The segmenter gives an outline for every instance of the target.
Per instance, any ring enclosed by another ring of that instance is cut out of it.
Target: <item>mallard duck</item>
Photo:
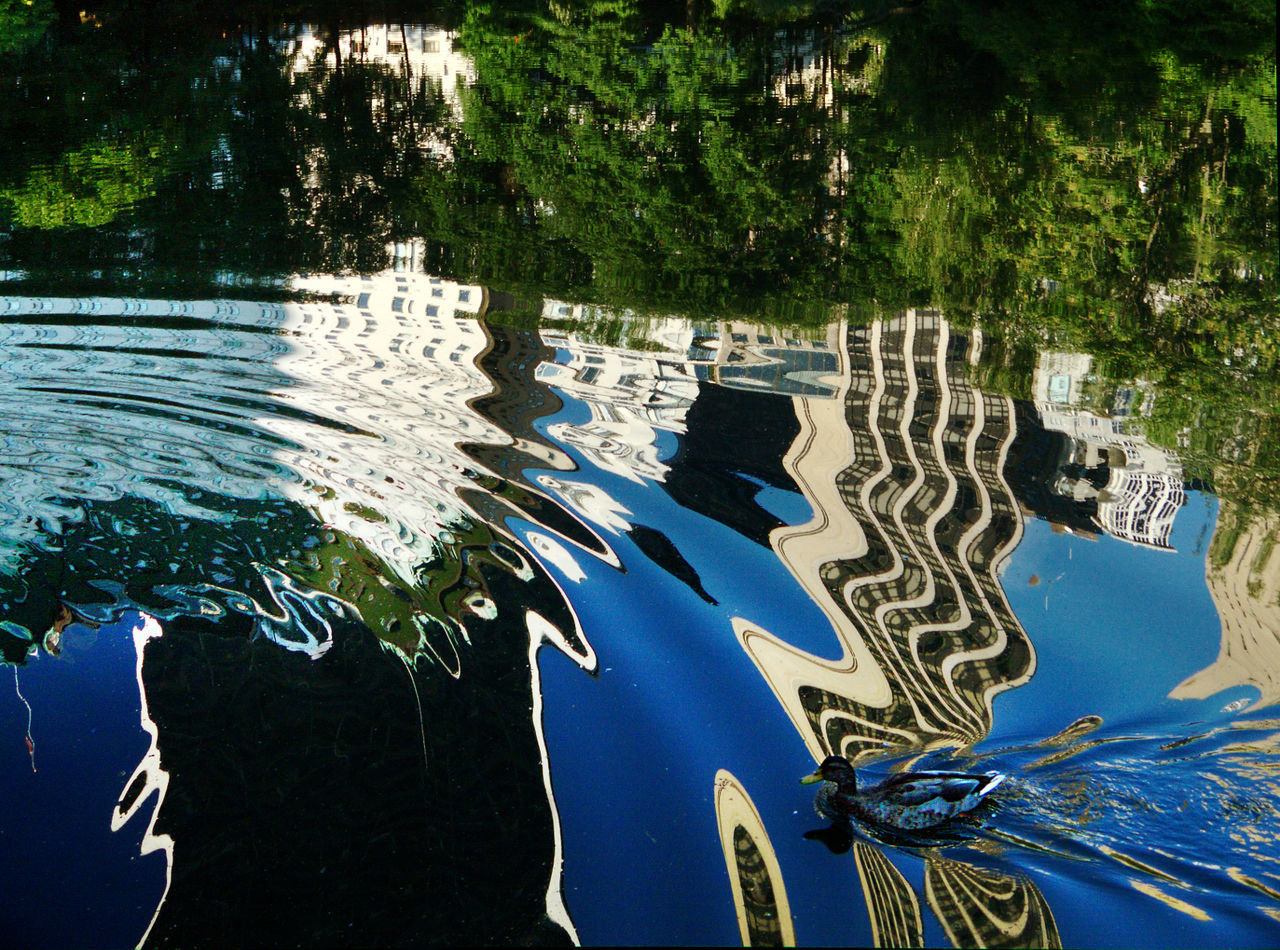
[[[816,772],[801,779],[804,784],[823,782],[814,802],[819,814],[831,820],[847,819],[851,815],[873,823],[892,828],[911,830],[933,827],[973,809],[1007,778],[1001,773],[972,774],[940,771],[919,771],[893,775],[882,783],[862,790],[858,788],[854,770],[848,759],[833,755],[826,758]]]

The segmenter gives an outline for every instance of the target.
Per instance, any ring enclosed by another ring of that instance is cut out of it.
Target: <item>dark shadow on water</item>
[[[1000,810],[1000,804],[987,798],[972,812],[927,829],[909,831],[881,824],[853,819],[832,821],[827,827],[804,832],[805,839],[822,842],[834,855],[848,852],[856,838],[906,850],[919,851],[926,849],[948,847],[975,841],[983,837],[983,829]]]

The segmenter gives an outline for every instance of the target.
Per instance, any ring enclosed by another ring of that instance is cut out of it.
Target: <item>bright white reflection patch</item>
[[[564,480],[546,474],[536,477],[539,485],[556,496],[575,512],[614,534],[629,531],[631,526],[625,515],[632,515],[631,511],[614,499],[600,487],[583,482]]]
[[[539,532],[530,531],[526,535],[526,540],[532,550],[545,561],[555,566],[558,571],[568,579],[576,583],[584,579],[586,575],[584,571],[565,547],[550,537]]]
[[[112,832],[118,832],[155,793],[155,799],[140,848],[141,856],[160,850],[166,857],[166,878],[164,891],[139,946],[145,942],[167,897],[172,879],[174,840],[167,834],[157,834],[155,828],[169,783],[169,773],[162,767],[158,743],[158,728],[150,716],[146,693],[142,678],[144,652],[148,642],[163,635],[163,630],[156,618],[143,613],[132,633],[136,659],[135,674],[140,696],[140,724],[150,741],[148,750],[125,785],[119,801],[113,810],[110,825]]]

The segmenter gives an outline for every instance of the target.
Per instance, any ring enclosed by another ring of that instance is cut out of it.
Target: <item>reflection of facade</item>
[[[1061,948],[1062,944],[1053,915],[1040,889],[1029,879],[941,857],[931,850],[924,857],[924,893],[930,909],[954,947]],[[722,769],[716,776],[716,816],[735,903],[743,946],[795,946],[795,935],[778,860],[750,797],[731,774]],[[851,843],[875,947],[915,947],[924,945],[924,929],[920,901],[910,882],[878,846],[861,840]]]
[[[267,488],[314,510],[318,517],[375,550],[405,582],[412,583],[414,566],[433,557],[439,537],[460,514],[455,495],[466,460],[451,447],[463,439],[503,442],[504,435],[467,408],[468,401],[489,392],[489,382],[474,364],[489,341],[482,323],[471,317],[485,306],[485,291],[415,276],[389,273],[368,278],[298,280],[299,290],[349,295],[351,303],[21,298],[0,298],[0,316],[27,318],[5,328],[12,344],[1,372],[22,380],[100,379],[99,392],[115,394],[82,407],[78,426],[69,426],[61,400],[45,400],[28,425],[11,427],[0,466],[8,471],[7,484],[27,515],[0,528],[6,544],[29,536],[42,522],[48,528],[68,516],[55,498],[151,498],[183,516],[218,516],[199,507],[197,485],[238,498],[259,498]],[[98,451],[94,464],[39,475],[27,464],[34,434],[68,453],[91,439],[116,438],[115,452]],[[153,417],[126,408],[145,407],[160,398],[187,411]],[[101,324],[32,322],[42,314],[74,314]],[[168,461],[159,469],[141,462],[138,455],[152,452]],[[374,473],[397,473],[393,483]],[[273,408],[278,398],[292,411]]]
[[[930,855],[925,864],[925,893],[929,904],[954,947],[1030,947],[1053,948],[1062,945],[1052,913],[1041,892],[1029,880]]]
[[[1260,693],[1252,708],[1262,708],[1280,700],[1280,546],[1274,543],[1280,527],[1274,515],[1250,521],[1245,514],[1230,509],[1225,501],[1219,513],[1217,529],[1206,566],[1208,586],[1223,625],[1220,653],[1215,663],[1179,684],[1169,695],[1176,699],[1204,699],[1241,684],[1256,688]]]
[[[739,618],[734,630],[818,761],[828,754],[875,755],[888,746],[910,747],[975,743],[988,732],[994,695],[1029,679],[1035,662],[1030,641],[1009,608],[997,575],[1022,534],[1021,512],[1003,475],[1016,427],[1013,401],[975,390],[964,377],[969,340],[955,334],[936,311],[910,311],[898,317],[847,331],[820,380],[834,386],[834,399],[808,394],[792,399],[800,428],[783,462],[814,511],[810,523],[776,528],[768,541],[831,622],[842,649],[838,661],[822,660]],[[1062,946],[1051,912],[1038,888],[1027,879],[931,856],[925,860],[925,897],[954,946]],[[925,937],[919,900],[908,880],[880,849],[860,841],[852,846],[876,947],[919,946]],[[752,906],[742,897],[762,875],[781,894],[781,881],[773,864],[738,857],[734,893],[744,940],[754,935]],[[768,837],[743,824],[738,855],[753,854]],[[717,811],[732,881],[736,874],[718,796]]]
[[[1053,916],[1041,892],[1031,881],[929,854],[925,860],[925,894],[930,908],[954,947],[1061,947],[1061,942]],[[876,947],[910,947],[924,944],[919,900],[904,875],[876,848],[860,841],[854,845],[854,853],[872,926],[873,942]]]
[[[559,354],[557,360],[544,362],[535,369],[537,381],[550,385],[582,402],[590,410],[590,419],[580,423],[556,422],[548,430],[557,441],[576,448],[601,469],[635,481],[662,481],[667,468],[659,456],[658,432],[684,433],[684,416],[697,394],[698,383],[687,367],[670,356],[590,343],[573,334],[543,329],[541,339]],[[658,339],[673,337],[678,346],[680,336],[688,334],[688,324],[668,320],[669,325],[653,328]]]
[[[715,803],[717,822],[737,913],[743,946],[795,946],[794,927],[778,862],[757,809],[737,779],[724,769],[716,775]]]
[[[832,399],[838,392],[842,374],[842,323],[835,322],[828,325],[820,338],[788,334],[778,329],[735,323],[720,323],[714,334],[698,335],[691,349],[691,356],[705,356],[709,362],[704,377],[726,386],[771,392],[782,395]]]
[[[511,446],[504,428],[472,407],[495,392],[493,379],[480,368],[494,341],[476,315],[487,305],[483,289],[390,272],[367,278],[297,281],[298,289],[347,298],[288,303],[0,297],[3,341],[0,460],[8,491],[0,512],[2,596],[26,597],[25,577],[8,569],[38,559],[53,562],[38,597],[92,600],[88,613],[140,606],[152,613],[135,634],[144,725],[153,742],[112,817],[113,829],[145,810],[144,848],[169,854],[172,890],[157,911],[151,940],[184,945],[225,921],[227,945],[296,942],[297,920],[343,919],[341,939],[372,893],[405,914],[369,923],[362,932],[375,943],[472,933],[480,915],[493,922],[493,941],[570,939],[574,933],[560,894],[559,834],[542,736],[535,652],[545,639],[589,667],[595,660],[532,546],[502,536],[501,521],[468,517],[464,495],[486,476],[461,445]],[[440,896],[458,888],[459,867],[480,867],[497,849],[512,855],[519,895],[502,882],[502,906],[480,887],[465,914]],[[475,789],[500,782],[517,790],[521,815],[487,841],[474,829],[490,823]],[[384,645],[406,660],[431,655],[458,680],[419,693],[414,669],[386,657]],[[457,658],[470,632],[485,646],[468,652],[465,677]],[[336,834],[316,835],[314,821],[343,816]],[[467,761],[444,772],[423,765],[455,755]],[[314,886],[325,867],[335,870],[329,888]],[[479,712],[455,723],[458,702]],[[421,861],[436,847],[450,860]],[[434,821],[423,796],[448,820]]]
[[[1001,471],[1014,432],[1012,400],[981,394],[964,380],[967,338],[955,336],[938,313],[912,312],[849,332],[845,381],[840,400],[795,400],[802,430],[785,462],[816,513],[809,524],[775,530],[770,543],[831,620],[844,650],[840,661],[823,661],[744,621],[735,622],[741,640],[799,729],[816,760],[833,751],[853,757],[882,747],[974,743],[988,731],[994,694],[1028,680],[1035,664],[1031,645],[1008,606],[996,574],[1021,536],[1021,518]]]
[[[358,29],[341,31],[334,37],[321,33],[310,27],[303,27],[286,51],[294,55],[295,72],[304,71],[322,60],[333,60],[337,66],[355,61],[383,64],[400,76],[414,78],[430,77],[439,83],[447,101],[456,101],[458,84],[466,84],[474,80],[474,68],[469,58],[454,49],[454,33],[435,26],[412,24],[371,24]]]
[[[918,898],[906,878],[885,856],[880,850],[860,840],[854,844],[853,851],[865,902],[870,919],[873,945],[877,947],[917,947],[923,945],[923,926]]]
[[[663,481],[669,471],[660,447],[661,433],[686,434],[686,415],[699,394],[699,382],[710,381],[729,388],[791,396],[832,399],[838,391],[842,374],[841,325],[829,326],[819,338],[787,334],[779,330],[734,323],[705,326],[673,318],[644,322],[630,314],[614,314],[589,307],[547,300],[542,314],[550,323],[578,325],[582,330],[541,329],[540,338],[556,355],[537,366],[536,378],[584,404],[591,418],[580,422],[553,422],[548,431],[559,442],[576,448],[597,467],[634,481]],[[594,324],[642,334],[646,349],[592,342],[588,331]]]
[[[1126,432],[1123,413],[1104,417],[1080,408],[1081,392],[1093,362],[1086,354],[1048,352],[1041,355],[1033,379],[1035,406],[1044,429],[1067,436],[1052,489],[1058,495],[1091,507],[1093,523],[1112,536],[1147,547],[1167,550],[1176,512],[1185,502],[1180,467],[1172,455],[1150,444],[1141,436]]]

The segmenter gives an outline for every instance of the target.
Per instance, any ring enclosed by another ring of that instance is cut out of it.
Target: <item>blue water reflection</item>
[[[503,884],[485,866],[519,847],[523,901],[498,933],[595,942],[733,943],[742,932],[812,943],[1016,941],[1085,944],[1268,943],[1278,816],[1269,667],[1232,651],[1239,610],[1223,599],[1230,566],[1209,560],[1220,501],[1182,485],[1174,457],[1080,406],[1018,403],[975,387],[965,368],[977,347],[935,311],[910,311],[789,345],[837,353],[840,383],[803,393],[716,377],[720,355],[682,346],[670,321],[650,351],[460,316],[427,319],[430,354],[404,312],[457,286],[388,273],[335,284],[363,292],[335,303],[198,305],[143,300],[128,307],[154,316],[203,307],[200,326],[133,331],[150,355],[119,363],[111,300],[7,298],[28,389],[43,391],[44,436],[31,435],[21,394],[12,399],[8,442],[14,499],[46,516],[35,524],[10,505],[6,542],[11,564],[6,656],[34,712],[36,774],[11,744],[15,837],[50,876],[124,864],[83,913],[18,931],[52,945],[111,920],[110,942],[133,943],[157,913],[158,944],[203,931],[237,887],[244,903],[294,893],[285,864],[261,859],[259,840],[307,875],[343,868],[338,890],[317,892],[309,906],[325,939],[356,937],[337,908],[387,901],[387,935],[478,926],[441,896],[456,885],[451,858],[419,859],[444,840],[465,859],[477,908]],[[912,763],[1009,772],[998,806],[974,833],[929,846],[856,835],[834,854],[809,835],[822,825],[799,778],[828,749],[857,756],[873,776]],[[110,371],[101,385],[161,389],[172,408],[160,416],[135,399],[108,401],[62,385],[62,363],[33,358],[66,333]],[[492,783],[518,789],[520,840],[487,820]],[[308,815],[341,789],[344,826],[319,835]],[[57,483],[34,477],[23,461],[33,445],[62,459]],[[235,453],[177,452],[209,424]],[[37,648],[44,608],[79,617]],[[1144,923],[1097,927],[1080,901]],[[105,476],[141,452],[156,454],[123,484]],[[174,842],[174,894],[167,893],[159,841]],[[111,835],[112,808],[120,797],[139,813]],[[139,726],[143,695],[152,706],[158,752]],[[139,667],[133,630],[146,626],[149,659]],[[74,423],[89,398],[95,430]],[[758,349],[726,347],[749,366]],[[203,422],[209,392],[226,395]],[[160,801],[154,842],[142,837]],[[238,876],[252,854],[260,878]],[[241,372],[251,342],[257,374]]]
[[[63,631],[63,654],[56,658],[44,657],[28,666],[0,669],[0,679],[9,693],[11,673],[31,709],[34,769],[21,739],[26,729],[27,709],[12,694],[0,706],[0,733],[3,737],[4,839],[11,870],[40,885],[21,902],[7,901],[2,923],[6,943],[31,947],[63,947],[82,944],[89,933],[104,946],[132,946],[149,925],[166,887],[167,863],[163,853],[139,854],[148,818],[144,815],[113,832],[111,815],[134,769],[151,744],[140,723],[141,702],[132,629],[140,622],[136,612],[95,629],[74,623]]]
[[[1026,687],[1004,693],[997,699],[995,725],[981,749],[1051,735],[1068,722],[1089,715],[1102,715],[1110,726],[1195,722],[1202,713],[1201,706],[1167,698],[1179,683],[1212,664],[1220,643],[1221,623],[1205,579],[1206,531],[1211,532],[1218,513],[1214,498],[1194,492],[1175,520],[1170,551],[1145,548],[1103,535],[1092,541],[1053,532],[1047,522],[1032,520],[1002,579],[1010,602],[1037,648],[1038,674]],[[1219,711],[1239,696],[1230,683],[1222,683],[1225,694],[1213,697]]]
[[[30,946],[385,946],[600,943],[936,946],[1263,946],[1280,944],[1280,551],[1274,11],[1256,3],[1209,3],[1194,22],[1167,0],[1077,10],[1059,5],[805,3],[467,2],[412,11],[435,22],[367,22],[368,11],[231,4],[156,10],[133,0],[39,1],[0,10],[0,695],[0,843],[12,892],[0,911],[0,944]],[[799,778],[830,752],[848,755],[867,779],[922,766],[1009,773],[990,808],[930,838],[822,821]]]
[[[748,541],[717,520],[674,503],[666,482],[640,483],[597,470],[591,479],[625,512],[640,512],[674,540],[715,605],[620,538],[613,545],[628,574],[588,568],[573,592],[603,665],[590,683],[561,659],[545,653],[542,664],[547,744],[554,762],[565,837],[566,899],[586,943],[634,936],[638,941],[732,943],[738,921],[714,908],[717,889],[704,872],[719,850],[708,825],[717,770],[729,764],[764,820],[771,856],[783,877],[795,939],[801,943],[871,943],[877,935],[864,912],[830,913],[833,893],[851,904],[874,862],[889,859],[906,894],[914,893],[920,935],[933,946],[965,940],[945,915],[944,882],[1031,882],[1024,894],[1045,916],[1048,939],[1070,945],[1194,946],[1203,942],[1266,946],[1275,875],[1258,843],[1275,839],[1277,816],[1274,784],[1224,807],[1219,783],[1269,778],[1276,722],[1239,716],[1241,695],[1257,691],[1227,683],[1207,699],[1170,699],[1183,683],[1214,663],[1223,627],[1206,581],[1207,542],[1219,515],[1214,497],[1193,491],[1156,544],[1029,519],[999,577],[1011,607],[1036,650],[1031,680],[996,696],[991,730],[972,752],[932,755],[929,766],[1005,770],[1014,775],[988,823],[971,842],[943,845],[940,852],[863,843],[850,854],[831,855],[804,837],[818,825],[807,791],[792,783],[806,765],[801,742],[732,633],[733,616],[747,615],[817,656],[838,654],[829,622],[768,547]],[[814,511],[798,492],[746,479],[787,525],[804,524]],[[1220,840],[1239,853],[1231,866],[1205,862]],[[669,458],[684,462],[689,435]],[[584,418],[569,405],[559,418]],[[575,455],[585,476],[592,460]],[[934,913],[919,913],[927,893]],[[1093,919],[1101,906],[1109,924]],[[740,451],[751,456],[749,434]]]

